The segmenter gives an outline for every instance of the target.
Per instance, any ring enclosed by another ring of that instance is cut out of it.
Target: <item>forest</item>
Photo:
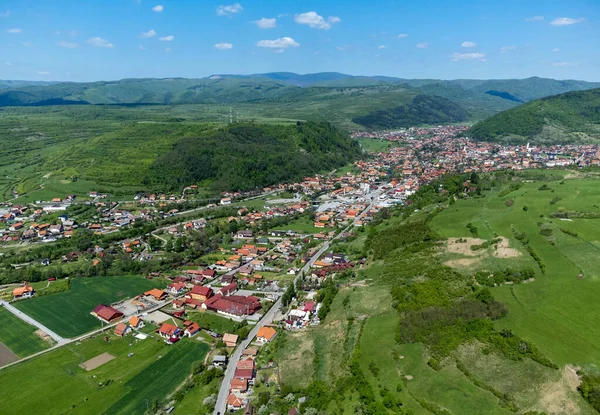
[[[282,126],[256,125],[252,124],[229,126],[201,137],[183,139],[174,144],[172,150],[158,157],[149,169],[149,173],[143,183],[149,187],[173,190],[192,183],[211,182],[214,189],[221,190],[247,190],[265,187],[274,184],[300,180],[306,176],[340,167],[354,160],[361,152],[359,145],[328,123],[320,122],[298,122],[294,125]]]

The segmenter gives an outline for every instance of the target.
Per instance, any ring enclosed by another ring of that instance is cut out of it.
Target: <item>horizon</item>
[[[212,0],[206,2],[129,0],[112,3],[59,0],[22,1],[8,0],[0,8],[0,54],[0,79],[57,82],[84,82],[133,78],[204,78],[214,74],[230,74],[232,68],[245,67],[241,72],[251,74],[277,72],[307,73],[338,72],[355,76],[387,76],[405,79],[524,79],[534,76],[553,79],[600,81],[600,45],[592,39],[600,39],[600,8],[584,0],[575,0],[565,4],[552,4],[539,0],[523,4],[518,0],[508,0],[500,4],[480,4],[473,0],[451,5],[439,0],[429,0],[424,4],[402,4],[387,0],[375,0],[366,4],[343,3],[339,0],[323,2],[308,0],[299,5],[264,1],[254,3]]]

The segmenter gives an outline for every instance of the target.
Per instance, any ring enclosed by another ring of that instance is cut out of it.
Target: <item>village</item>
[[[382,208],[405,204],[421,186],[454,171],[479,172],[572,166],[583,167],[600,164],[598,147],[590,145],[541,147],[513,146],[474,142],[465,137],[451,138],[465,131],[466,127],[446,126],[426,129],[417,128],[387,133],[355,133],[354,137],[380,140],[391,143],[388,150],[371,154],[345,171],[307,177],[303,181],[265,188],[259,195],[224,192],[218,200],[199,206],[189,203],[196,187],[190,186],[180,195],[140,194],[130,201],[116,201],[92,191],[89,200],[78,200],[72,196],[54,200],[49,204],[4,204],[0,234],[5,248],[52,244],[73,238],[80,230],[103,241],[85,249],[66,252],[58,259],[44,258],[14,265],[15,269],[40,268],[81,264],[99,270],[118,257],[138,263],[167,260],[184,251],[194,251],[193,240],[206,238],[194,261],[173,263],[168,270],[148,273],[145,278],[157,286],[115,302],[99,303],[80,311],[96,318],[101,327],[74,337],[64,337],[47,329],[45,320],[36,325],[55,339],[54,348],[97,335],[134,338],[141,342],[151,336],[161,339],[166,346],[177,348],[181,340],[206,342],[212,346],[206,362],[222,372],[223,379],[215,403],[215,412],[238,411],[253,414],[254,388],[262,348],[274,340],[282,330],[298,332],[320,324],[325,309],[317,294],[330,281],[351,280],[365,264],[364,256],[335,252],[336,242],[354,239]],[[13,283],[2,286],[1,303],[16,314],[22,303],[36,300],[37,292],[58,283],[62,276],[48,278],[46,287],[32,283]],[[109,360],[101,360],[90,365],[95,368]],[[190,209],[176,207],[187,203]]]

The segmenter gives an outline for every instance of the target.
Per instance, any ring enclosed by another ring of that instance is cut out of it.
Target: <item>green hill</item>
[[[307,175],[343,166],[357,157],[361,153],[357,142],[350,139],[327,123],[299,122],[293,125],[281,126],[233,125],[199,137],[186,137],[175,143],[172,150],[158,157],[150,167],[148,177],[143,181],[157,188],[178,189],[190,183],[211,181],[218,190],[247,190],[279,183],[299,180]]]
[[[463,122],[468,119],[469,113],[464,109],[450,100],[437,96],[417,95],[411,102],[388,110],[377,110],[366,115],[353,118],[354,122],[372,129],[380,129],[403,128],[425,124],[433,124]]]
[[[600,89],[572,92],[540,99],[519,106],[491,117],[474,125],[467,134],[471,137],[483,141],[495,141],[519,143],[529,142],[550,144],[551,143],[564,143],[589,142],[600,140]]]

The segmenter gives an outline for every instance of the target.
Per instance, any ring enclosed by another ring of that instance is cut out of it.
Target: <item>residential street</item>
[[[235,373],[237,360],[238,362],[243,352],[250,344],[254,339],[259,329],[266,325],[271,324],[275,315],[281,307],[281,296],[263,317],[254,327],[246,339],[240,344],[229,358],[229,364],[225,370],[214,411],[214,415],[222,415],[226,413],[227,409],[227,399],[229,395],[229,388]],[[362,213],[356,217],[351,224],[336,235],[332,240],[325,242],[321,248],[313,255],[294,279],[294,285],[300,276],[304,275],[309,271],[311,267],[329,247],[330,243],[340,238],[342,233],[348,231],[359,220],[363,213],[370,211],[376,205],[379,192],[374,192],[368,195],[372,201]]]

